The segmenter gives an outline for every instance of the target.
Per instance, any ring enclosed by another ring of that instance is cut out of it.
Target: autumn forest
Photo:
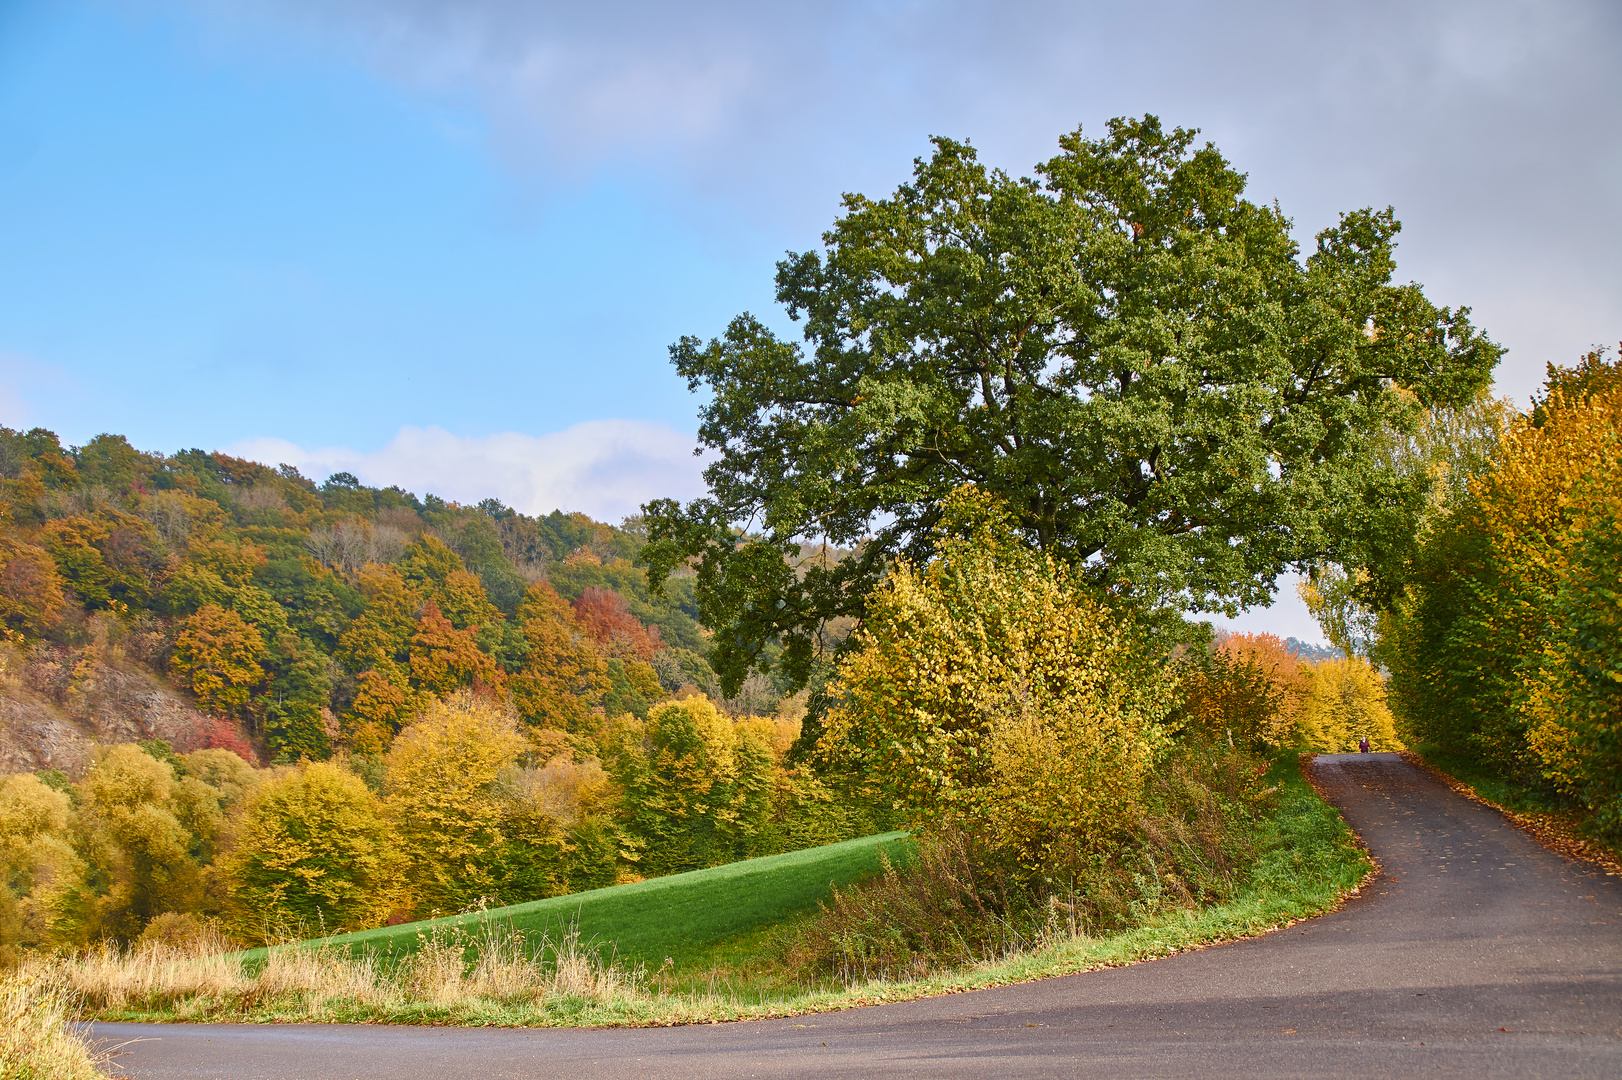
[[[162,457],[106,434],[72,450],[39,429],[0,432],[5,514],[0,589],[8,700],[37,702],[71,723],[118,710],[108,695],[130,683],[178,688],[196,706],[160,730],[136,716],[132,738],[53,758],[47,744],[10,745],[2,801],[21,818],[17,841],[61,847],[14,861],[27,869],[0,927],[8,947],[136,938],[156,915],[186,913],[226,919],[245,941],[336,925],[356,926],[594,887],[877,831],[871,809],[790,764],[806,693],[788,696],[759,675],[726,699],[706,661],[707,635],[695,621],[691,578],[674,577],[653,597],[637,560],[642,541],[635,519],[618,528],[576,514],[531,518],[490,500],[470,508],[337,474],[319,484],[287,468],[193,450]],[[249,790],[259,795],[237,863],[216,858]],[[289,819],[345,840],[346,850],[287,850]],[[332,864],[322,881],[290,871],[313,861]],[[69,813],[95,842],[67,843]]]

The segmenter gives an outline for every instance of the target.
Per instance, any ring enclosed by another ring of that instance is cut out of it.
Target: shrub
[[[840,666],[821,746],[824,756],[873,779],[886,795],[928,821],[947,821],[977,839],[976,857],[995,860],[1016,878],[1065,880],[1076,876],[1138,819],[1142,786],[1154,762],[1169,746],[1167,724],[1175,699],[1176,677],[1154,656],[1128,615],[1099,601],[1052,560],[1028,550],[1015,535],[1011,520],[994,498],[964,487],[948,500],[935,560],[921,569],[902,563],[872,598],[854,650]]]
[[[249,796],[233,848],[222,861],[222,872],[233,893],[232,925],[242,938],[264,942],[321,930],[362,929],[380,921],[398,897],[392,885],[399,868],[380,802],[360,778],[332,762],[305,762],[256,788]]]
[[[1182,683],[1184,729],[1213,742],[1231,741],[1255,748],[1283,746],[1293,738],[1300,705],[1306,693],[1309,678],[1304,665],[1288,653],[1283,643],[1274,635],[1229,634],[1208,652],[1199,652],[1185,665]]]
[[[148,923],[135,943],[135,947],[158,946],[172,950],[189,950],[202,953],[230,951],[234,942],[222,932],[216,922],[191,913],[168,912],[159,915]]]
[[[1271,792],[1260,785],[1266,762],[1237,749],[1181,746],[1156,768],[1142,795],[1143,814],[1117,847],[1098,855],[1066,882],[1014,882],[997,871],[997,853],[984,851],[986,840],[950,823],[924,832],[911,859],[886,867],[878,878],[836,892],[815,917],[789,930],[779,944],[784,964],[800,978],[830,977],[847,982],[877,977],[912,978],[1005,956],[1054,937],[1117,930],[1141,924],[1165,910],[1224,900],[1234,893],[1259,855],[1258,834]]]
[[[950,825],[920,837],[917,853],[897,866],[885,858],[880,877],[844,890],[836,889],[817,917],[791,932],[782,945],[787,966],[805,976],[831,976],[845,982],[884,977],[899,979],[922,977],[932,971],[1005,956],[1029,944],[1005,914],[1010,900],[999,880],[986,873],[971,836]]]

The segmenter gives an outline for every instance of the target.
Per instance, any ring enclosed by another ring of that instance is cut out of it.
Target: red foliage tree
[[[611,655],[648,660],[661,648],[658,626],[644,627],[630,611],[626,599],[613,589],[590,586],[572,603],[577,623]]]

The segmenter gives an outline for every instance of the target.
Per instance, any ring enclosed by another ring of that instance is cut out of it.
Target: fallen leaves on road
[[[1411,751],[1402,751],[1401,756],[1411,764],[1427,772],[1455,792],[1499,812],[1513,825],[1526,832],[1542,845],[1568,858],[1598,866],[1612,876],[1622,876],[1622,864],[1612,852],[1581,837],[1572,822],[1556,814],[1530,814],[1509,810],[1481,796],[1470,785],[1451,776]]]

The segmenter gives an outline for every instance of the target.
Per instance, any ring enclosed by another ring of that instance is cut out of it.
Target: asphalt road
[[[1379,879],[1342,911],[1267,936],[1133,966],[998,989],[805,1018],[665,1029],[575,1030],[311,1026],[95,1025],[95,1036],[110,1043],[140,1038],[114,1060],[130,1077],[331,1080],[418,1078],[442,1080],[896,1076],[946,1080],[959,1077],[1198,1077],[1203,1080],[1233,1077],[1622,1077],[1622,881],[1550,853],[1490,810],[1460,797],[1394,755],[1328,755],[1317,759],[1318,778],[1383,865]]]

